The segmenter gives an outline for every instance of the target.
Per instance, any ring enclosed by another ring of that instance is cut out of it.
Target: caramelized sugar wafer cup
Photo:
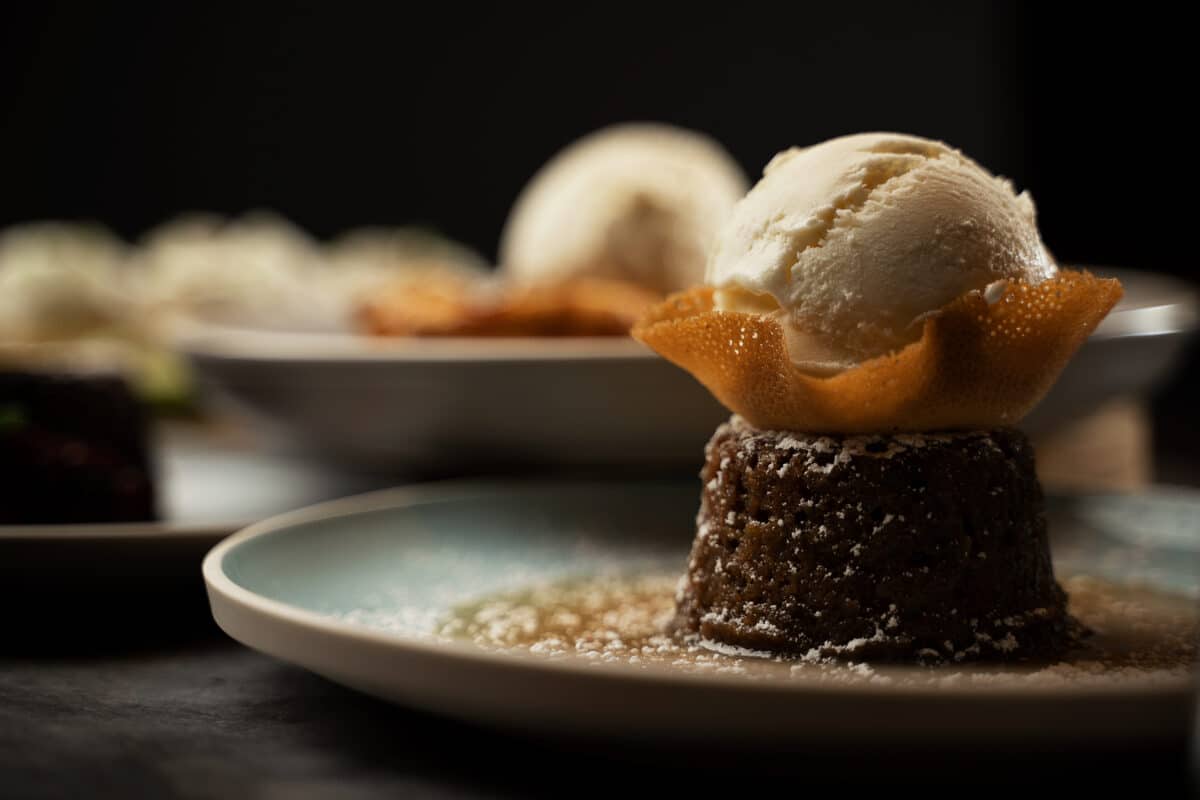
[[[1073,354],[1123,295],[1118,280],[1098,278],[1086,272],[1063,270],[1039,284],[1010,283],[999,298],[989,303],[979,291],[965,294],[926,319],[920,339],[903,348],[831,376],[814,376],[796,367],[788,356],[783,327],[767,316],[713,309],[712,287],[698,287],[673,295],[643,316],[631,334],[697,378],[724,405],[762,430],[851,433],[989,428],[1015,424],[1042,398]]]

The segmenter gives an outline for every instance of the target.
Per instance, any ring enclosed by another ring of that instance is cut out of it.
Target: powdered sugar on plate
[[[1071,597],[1070,609],[1093,633],[1084,644],[1057,663],[1004,664],[970,663],[929,667],[855,662],[856,642],[814,650],[799,658],[785,658],[670,632],[677,576],[645,575],[631,578],[607,577],[532,587],[523,591],[489,598],[457,609],[438,629],[438,635],[467,639],[486,649],[595,664],[619,664],[639,669],[665,667],[686,672],[731,674],[751,679],[905,687],[1061,689],[1075,687],[1153,687],[1178,688],[1192,682],[1200,624],[1200,616],[1192,599],[1143,587],[1124,586],[1084,575],[1061,581]]]

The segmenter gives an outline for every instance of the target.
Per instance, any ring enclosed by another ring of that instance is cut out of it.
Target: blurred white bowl
[[[419,474],[538,467],[699,465],[704,442],[727,413],[693,378],[630,339],[382,339],[350,334],[283,332],[194,323],[181,332],[180,344],[205,384],[217,388],[247,408],[282,425],[296,441],[335,460],[358,466]],[[1122,278],[1127,296],[1079,352],[1049,395],[1022,425],[1034,435],[1048,431],[1116,397],[1144,395],[1169,373],[1200,317],[1195,291],[1177,280],[1143,272],[1096,270]]]
[[[1038,406],[1022,422],[1021,427],[1034,436],[1048,433],[1118,397],[1144,397],[1173,371],[1188,341],[1200,325],[1200,298],[1195,287],[1174,278],[1149,272],[1100,268],[1088,268],[1099,275],[1119,278],[1125,290],[1124,297],[1065,368],[1056,384]]]
[[[184,346],[202,380],[224,391],[241,404],[280,423],[302,443],[338,460],[362,466],[424,473],[462,470],[479,471],[523,466],[644,464],[665,465],[695,461],[707,435],[728,414],[691,376],[667,363],[636,342],[626,339],[504,339],[386,340],[349,335],[285,334],[204,326],[189,332]]]

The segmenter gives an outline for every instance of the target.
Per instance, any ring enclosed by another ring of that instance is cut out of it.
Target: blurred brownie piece
[[[155,519],[155,494],[147,438],[148,421],[143,405],[133,396],[124,379],[114,374],[54,373],[0,368],[0,524],[61,524],[147,521]]]

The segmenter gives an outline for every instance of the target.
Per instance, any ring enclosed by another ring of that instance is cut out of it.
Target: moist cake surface
[[[1013,429],[931,434],[841,436],[758,430],[736,416],[719,428],[707,445],[697,535],[677,595],[676,628],[714,644],[796,655],[842,656],[848,659],[941,661],[1050,659],[1060,655],[1076,641],[1081,628],[1066,612],[1066,596],[1052,573],[1041,489],[1034,471],[1033,451],[1024,435]]]

